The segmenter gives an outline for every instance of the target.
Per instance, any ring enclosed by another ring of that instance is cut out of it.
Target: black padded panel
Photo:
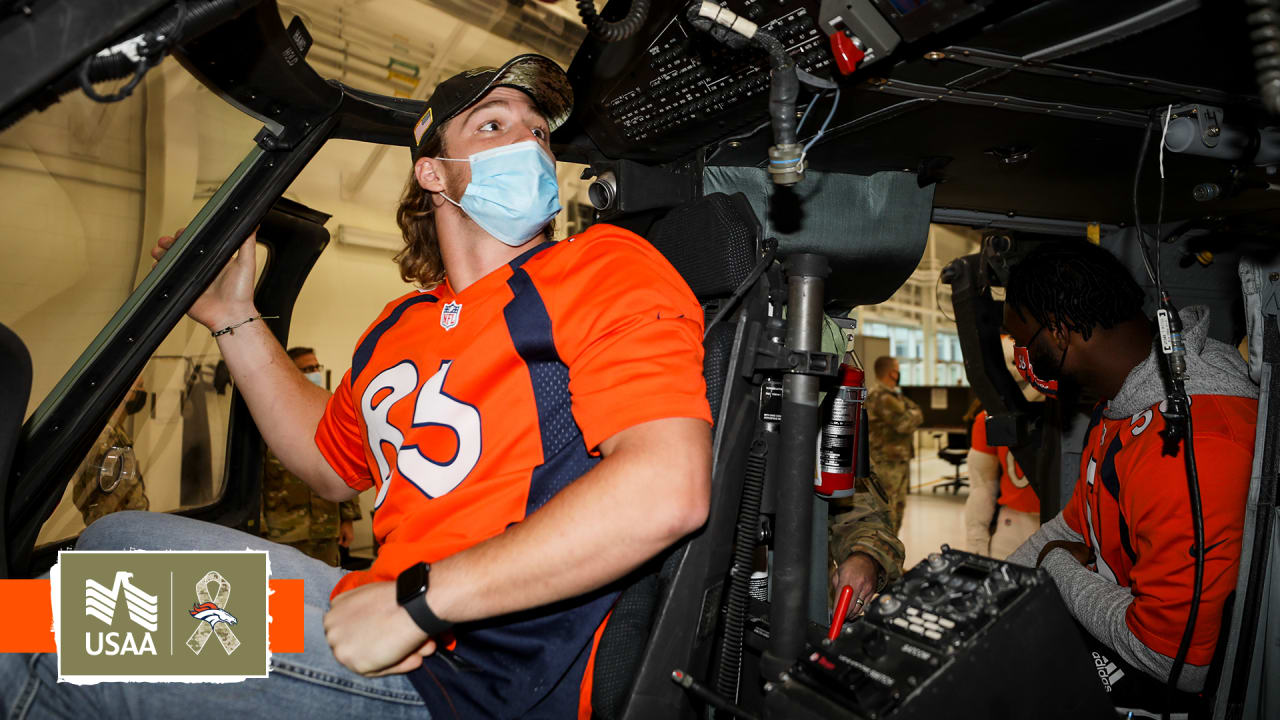
[[[651,227],[647,238],[671,263],[687,282],[700,301],[729,296],[746,278],[757,261],[761,227],[746,197],[740,193],[733,194],[713,193],[681,205]]]
[[[728,321],[716,324],[704,340],[704,376],[706,380],[706,393],[714,424],[719,424],[719,417],[728,368],[733,345],[735,323]],[[714,313],[708,311],[706,321],[710,322],[711,317]]]
[[[7,483],[11,462],[29,398],[32,378],[32,365],[29,353],[17,335],[3,325],[0,325],[0,482]]]
[[[19,337],[0,323],[0,498],[10,494],[10,473],[30,393],[32,377],[32,365],[29,353]],[[7,540],[0,534],[0,577],[9,577],[11,572],[7,562]],[[0,513],[8,510],[1,504]]]
[[[594,720],[613,720],[621,716],[627,696],[631,691],[644,648],[648,640],[659,593],[659,581],[655,574],[647,573],[620,594],[598,646],[593,672],[591,701]]]

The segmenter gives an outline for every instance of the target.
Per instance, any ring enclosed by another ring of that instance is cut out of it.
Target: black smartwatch
[[[429,585],[430,564],[423,562],[418,562],[401,572],[396,580],[397,601],[421,629],[430,636],[436,636],[450,629],[452,624],[437,617],[429,608],[425,598]]]

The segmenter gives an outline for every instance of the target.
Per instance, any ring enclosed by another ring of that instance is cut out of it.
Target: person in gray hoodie
[[[1100,399],[1093,414],[1074,491],[1066,506],[1009,557],[1012,562],[1045,568],[1053,578],[1070,613],[1087,633],[1098,678],[1118,707],[1190,709],[1204,685],[1223,619],[1224,603],[1235,586],[1255,435],[1258,391],[1236,349],[1210,337],[1208,308],[1194,306],[1182,310],[1197,472],[1202,496],[1206,553],[1201,601],[1189,651],[1174,694],[1166,686],[1189,613],[1193,591],[1193,530],[1184,454],[1165,455],[1163,411],[1166,395],[1155,328],[1142,311],[1143,292],[1125,267],[1109,251],[1082,241],[1058,243],[1037,248],[1010,271],[1003,321],[1022,356],[1019,369],[1042,391],[1053,392],[1058,382]]]

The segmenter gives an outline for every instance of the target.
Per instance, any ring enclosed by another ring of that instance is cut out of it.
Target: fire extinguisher
[[[861,460],[866,451],[867,420],[864,405],[867,394],[864,371],[856,365],[850,353],[846,352],[839,370],[839,386],[827,395],[820,407],[821,429],[819,436],[818,472],[815,481],[815,492],[821,497],[829,499],[847,497],[855,493],[855,478],[867,472],[868,464]]]

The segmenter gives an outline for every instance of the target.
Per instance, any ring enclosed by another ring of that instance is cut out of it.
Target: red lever
[[[836,640],[844,623],[853,594],[853,590],[851,586],[845,585],[841,589],[835,608],[831,625],[828,632],[828,638],[833,641]]]
[[[858,63],[865,57],[865,52],[854,43],[851,37],[842,31],[836,31],[829,36],[831,49],[837,66],[842,74],[848,75],[853,73],[857,68]]]

